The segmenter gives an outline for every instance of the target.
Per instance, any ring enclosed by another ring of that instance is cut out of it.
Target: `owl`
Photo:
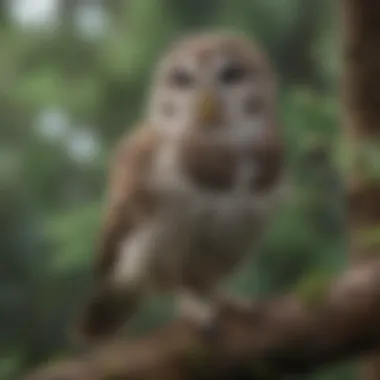
[[[110,171],[107,205],[95,263],[95,289],[76,328],[83,340],[95,342],[115,334],[135,313],[144,299],[150,295],[168,293],[177,298],[179,312],[202,327],[210,323],[220,302],[227,293],[223,283],[256,248],[271,221],[284,192],[284,185],[287,181],[283,131],[278,121],[276,76],[268,58],[256,42],[236,33],[205,32],[184,37],[172,45],[158,63],[146,106],[146,117],[120,141]]]

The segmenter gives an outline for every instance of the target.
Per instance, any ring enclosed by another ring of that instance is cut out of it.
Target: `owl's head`
[[[207,134],[228,135],[244,138],[261,138],[270,128],[274,128],[277,98],[276,79],[269,60],[257,44],[243,36],[235,34],[205,33],[186,37],[175,43],[159,63],[154,78],[149,107],[150,121],[167,134],[181,135],[189,131],[195,131]]]

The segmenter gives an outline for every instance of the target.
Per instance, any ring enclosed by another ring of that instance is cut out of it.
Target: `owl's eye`
[[[235,63],[227,66],[220,72],[219,78],[222,83],[227,84],[232,84],[230,85],[236,84],[240,82],[248,75],[248,70],[247,72],[246,68],[241,65]]]
[[[173,69],[169,74],[169,84],[174,87],[185,89],[190,87],[194,84],[195,80],[192,74],[187,71],[183,69]]]

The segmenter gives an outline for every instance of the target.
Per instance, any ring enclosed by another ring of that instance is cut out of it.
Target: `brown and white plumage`
[[[179,295],[186,311],[198,316],[195,304],[201,305],[204,312],[216,299],[221,281],[233,272],[236,267],[260,239],[281,196],[285,166],[282,131],[277,121],[276,79],[268,59],[256,45],[244,37],[236,35],[211,33],[187,37],[174,45],[160,62],[154,79],[145,122],[136,128],[120,144],[112,167],[109,185],[108,205],[96,265],[97,289],[85,312],[79,329],[84,337],[96,339],[115,332],[136,310],[140,301],[148,294],[160,291],[169,291]]]

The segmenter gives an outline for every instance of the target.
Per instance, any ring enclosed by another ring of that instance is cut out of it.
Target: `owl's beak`
[[[213,125],[217,124],[220,120],[221,116],[221,107],[214,94],[210,91],[205,91],[200,94],[197,112],[200,122],[205,125]]]

